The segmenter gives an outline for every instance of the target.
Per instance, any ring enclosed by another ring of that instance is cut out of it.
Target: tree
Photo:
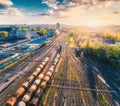
[[[45,28],[41,28],[40,31],[40,35],[45,36],[46,36],[47,31],[46,30]]]
[[[103,37],[108,39],[112,41],[120,41],[120,32],[118,33],[112,33],[104,32]]]
[[[38,30],[34,27],[31,27],[30,29],[31,31],[35,31]]]
[[[19,27],[18,30],[21,30],[26,31],[30,29],[26,27],[25,27]]]
[[[106,51],[107,57],[108,58],[120,59],[120,47],[117,45],[113,46],[109,46],[108,50]]]
[[[30,39],[30,35],[28,34],[24,37],[26,37],[26,39]]]
[[[8,37],[8,32],[7,31],[4,31],[0,32],[0,37],[4,37],[4,38]]]

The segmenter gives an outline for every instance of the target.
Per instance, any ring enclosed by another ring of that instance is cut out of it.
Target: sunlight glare
[[[99,21],[96,20],[92,20],[89,25],[91,26],[95,26],[99,25]]]

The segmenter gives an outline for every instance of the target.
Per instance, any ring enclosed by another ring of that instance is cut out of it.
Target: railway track
[[[18,65],[13,66],[6,70],[2,70],[4,71],[0,72],[1,74],[0,75],[0,79],[1,77],[0,83],[4,82],[7,78],[4,76],[10,77],[15,73],[21,70],[18,70],[20,67],[22,71],[23,68],[25,68],[25,66],[29,65],[29,63],[34,61],[34,63],[36,59],[36,62],[40,62],[40,61],[39,57],[38,59],[39,55],[44,54],[45,50],[47,52],[48,50],[48,55],[50,50],[51,52],[52,48],[55,48],[56,50],[56,47],[54,47],[57,43],[60,39],[59,38],[54,41],[50,43],[51,44],[46,47],[42,48],[35,54],[31,57],[30,57],[26,60],[21,61]],[[9,75],[10,72],[11,72],[13,73]]]
[[[61,67],[52,80],[52,83],[50,83],[50,88],[49,86],[50,92],[47,96],[48,96],[46,104],[47,106],[84,106],[101,106],[102,104],[98,97],[97,96],[97,92],[99,92],[105,96],[110,103],[111,103],[112,99],[113,99],[111,95],[111,91],[101,82],[97,79],[95,79],[95,87],[91,86],[90,79],[88,79],[88,74],[85,74],[89,71],[82,64],[75,56],[73,52],[73,50],[69,49],[65,44],[65,42],[62,42],[62,46],[64,49],[62,58],[62,62],[60,66]],[[81,88],[78,90],[74,89],[75,87],[77,88]],[[72,87],[73,87],[73,89],[69,88]],[[65,86],[66,88],[63,87]],[[96,93],[96,97],[95,95]],[[49,105],[47,105],[48,103]],[[87,90],[88,89],[90,90]],[[109,93],[106,93],[107,92]]]
[[[77,84],[79,88],[80,86],[82,89],[82,87],[86,88],[90,88],[89,87],[88,83],[83,75],[77,67],[76,65],[77,65],[76,61],[77,62],[75,58],[71,53],[68,48],[67,52],[68,50],[70,57],[69,55],[71,62],[72,60],[72,64],[71,64],[73,68],[74,66],[74,71],[73,76],[75,74],[76,75],[76,79],[77,81],[76,86]],[[90,104],[94,102],[92,101],[93,99],[91,101],[92,96],[91,96],[89,91],[83,91],[85,92],[81,91],[80,91],[79,95],[80,93],[80,97],[78,96],[76,97],[80,99],[78,100],[81,100],[82,104],[81,102],[81,106],[83,104],[89,106],[93,104]],[[86,83],[81,83],[79,84],[80,81],[84,81]],[[79,104],[79,103],[80,102],[76,103]]]
[[[94,77],[95,84],[97,89],[99,89],[103,90],[104,89],[110,91],[110,89],[102,82],[100,81],[102,80],[98,79],[96,75],[92,76]],[[110,105],[114,105],[113,101],[114,99],[112,95],[115,93],[107,93],[101,92],[102,96],[103,94],[104,96]],[[85,67],[84,69],[87,74],[88,72],[88,71]],[[89,70],[92,74],[92,71],[90,69]],[[88,80],[92,82],[92,80],[90,79]],[[89,65],[88,67],[90,67]],[[83,67],[84,67],[84,66],[83,65]]]
[[[96,83],[96,87],[97,86],[95,89],[105,90],[110,91],[110,92],[107,93],[101,92],[106,98],[111,105],[113,105],[113,98],[112,97],[110,89],[106,88],[108,87],[96,78],[94,79]],[[84,68],[83,70],[86,72],[83,72],[83,73],[86,78],[86,79],[90,81],[92,79],[88,79],[88,76],[85,74],[88,73],[88,70]],[[83,65],[80,66],[85,67]],[[99,104],[101,104],[100,101]],[[89,68],[89,65],[88,66]],[[89,71],[90,71],[90,70],[89,69]],[[89,76],[90,76],[90,75],[89,74]],[[87,82],[88,82],[88,81],[87,80]],[[97,100],[96,99],[96,101],[97,101]]]
[[[87,79],[83,78],[83,74],[79,73],[78,74],[78,69],[76,69],[75,61],[76,61],[73,56],[73,58],[72,58],[70,53],[69,52],[69,51],[66,47],[63,52],[63,56],[64,54],[62,63],[60,67],[63,67],[62,72],[60,76],[56,76],[53,80],[53,83],[52,84],[63,86],[67,86],[68,88],[68,89],[60,88],[59,87],[56,91],[56,88],[50,88],[52,93],[49,94],[50,98],[48,98],[48,101],[50,101],[46,103],[51,103],[51,105],[49,106],[53,106],[52,102],[55,104],[53,105],[56,106],[80,106],[85,105],[90,106],[95,103],[94,102],[94,100],[93,102],[90,98],[92,97],[88,97],[91,96],[89,91],[86,91],[86,92],[81,91],[77,90],[73,90],[69,89],[69,87],[73,86],[74,88],[74,86],[79,87],[88,87],[88,85],[86,86],[87,81],[85,80]],[[57,91],[57,92],[58,95],[56,100],[54,100],[54,98],[56,93],[55,92]],[[59,74],[59,71],[62,71],[60,70],[55,74]],[[82,82],[85,82],[81,84],[80,82],[84,81]],[[88,96],[88,92],[89,92],[89,94]],[[54,102],[52,101],[53,100],[55,101]]]
[[[57,44],[57,39],[55,43],[54,41],[51,46],[51,48],[49,45],[47,49],[46,47],[46,52],[44,49],[44,51],[39,53],[39,57],[37,53],[37,59],[36,57],[35,55],[34,60],[36,58],[36,61],[38,61],[38,62],[28,62],[31,64],[32,63],[31,67],[32,65],[32,67],[29,68],[31,69],[27,69],[28,71],[23,73],[23,75],[19,77],[16,79],[15,79],[14,83],[10,84],[1,94],[0,92],[0,99],[1,103],[0,101],[0,106],[5,106],[5,104],[8,99],[11,95],[14,95],[14,92],[12,91],[14,91],[20,87],[20,86],[27,78],[34,70],[36,67],[38,63],[39,65],[39,63],[43,58],[47,56],[52,57],[50,56],[54,55],[55,52],[57,47],[59,46],[55,44]],[[10,95],[8,97],[5,95]],[[32,57],[31,59],[33,59]]]

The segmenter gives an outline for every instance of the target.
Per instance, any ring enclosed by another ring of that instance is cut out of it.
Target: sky
[[[62,24],[77,25],[120,25],[120,0],[0,0],[0,24],[54,24],[58,22]]]

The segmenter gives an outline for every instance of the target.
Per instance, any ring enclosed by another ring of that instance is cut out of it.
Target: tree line
[[[112,41],[119,42],[120,42],[120,32],[116,33],[114,33],[104,32],[103,35],[103,37]]]
[[[40,28],[39,31],[37,28],[33,27],[19,27],[18,30],[25,31],[37,31],[37,35],[38,34],[41,36],[46,36],[47,32],[48,31],[44,28]]]
[[[109,59],[110,60],[114,60],[119,61],[120,59],[120,45],[116,44],[112,45],[106,44],[101,43],[103,42],[97,41],[92,42],[90,39],[91,38],[87,38],[83,43],[80,44],[82,45],[80,45],[82,49],[83,49],[86,54],[90,54],[96,56],[98,59],[103,60],[104,60],[104,61]]]
[[[0,37],[3,37],[4,38],[8,37],[8,32],[6,31],[1,31],[0,33]]]

